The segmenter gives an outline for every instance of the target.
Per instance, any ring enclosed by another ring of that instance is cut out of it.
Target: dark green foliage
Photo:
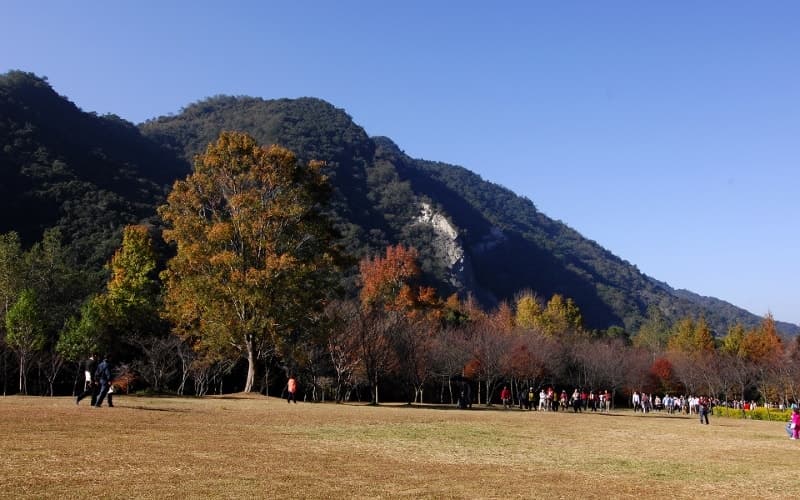
[[[29,73],[13,71],[0,76],[0,233],[16,230],[26,247],[41,239],[46,228],[60,229],[65,244],[86,268],[98,269],[120,243],[122,226],[153,216],[155,206],[163,200],[166,189],[175,178],[186,173],[186,166],[171,154],[142,136],[136,127],[115,116],[99,116],[83,112],[72,103],[57,94],[46,81]]]

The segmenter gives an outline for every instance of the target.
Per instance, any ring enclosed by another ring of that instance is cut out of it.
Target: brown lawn
[[[87,400],[76,406],[73,398],[0,397],[0,498],[256,498],[445,497],[468,498],[533,497],[537,498],[712,497],[789,498],[800,494],[800,442],[787,439],[782,423],[713,418],[707,427],[693,418],[619,411],[606,414],[539,413],[497,409],[463,411],[450,408],[287,403],[281,400],[248,395],[195,399],[116,396],[116,408],[90,408]]]

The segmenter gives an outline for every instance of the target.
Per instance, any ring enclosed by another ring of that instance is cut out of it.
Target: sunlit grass
[[[301,497],[312,498],[369,497],[565,497],[569,496],[610,497],[698,496],[733,497],[756,491],[759,497],[785,498],[800,493],[796,467],[800,453],[800,443],[786,439],[782,423],[713,418],[711,426],[700,425],[695,418],[659,415],[636,415],[622,410],[611,415],[485,410],[466,411],[426,407],[305,404],[288,405],[283,400],[237,395],[232,397],[199,399],[118,397],[114,409],[76,406],[71,398],[0,397],[0,497],[225,498]]]

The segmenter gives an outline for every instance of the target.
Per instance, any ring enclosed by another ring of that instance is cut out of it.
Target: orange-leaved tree
[[[362,287],[360,294],[362,305],[368,308],[378,308],[382,307],[388,310],[406,310],[414,308],[418,295],[418,291],[412,288],[412,283],[418,279],[421,273],[417,260],[419,255],[416,248],[399,245],[386,247],[385,256],[365,257],[359,264]]]
[[[756,376],[755,384],[765,401],[770,401],[780,393],[780,366],[784,359],[785,349],[776,327],[772,314],[768,313],[764,318],[759,326],[746,333],[740,345],[740,354],[753,365]]]
[[[248,368],[244,391],[252,391],[257,350],[271,343],[283,349],[318,328],[326,297],[336,282],[336,256],[331,225],[320,209],[329,191],[319,163],[300,164],[291,152],[278,146],[261,147],[247,134],[225,131],[195,161],[194,171],[186,180],[176,182],[166,204],[158,211],[169,227],[164,232],[165,240],[176,244],[178,251],[163,274],[165,286],[165,314],[173,323],[175,332],[185,338],[193,338],[199,349],[228,356],[241,355],[247,360]]]
[[[395,369],[400,377],[410,382],[414,392],[414,400],[422,401],[422,390],[432,371],[432,359],[434,319],[441,319],[442,303],[433,288],[416,284],[421,272],[417,262],[418,254],[416,248],[399,245],[386,247],[385,255],[362,259],[360,263],[360,277],[362,285],[360,296],[363,311],[375,324],[378,317],[385,318],[379,322],[390,327],[380,330],[381,338],[365,337],[361,347],[366,370],[374,389],[373,402],[377,404],[378,398],[378,376],[387,369],[368,361],[373,358],[378,359],[370,353],[380,350],[394,351]],[[392,318],[391,322],[386,323],[386,318]]]

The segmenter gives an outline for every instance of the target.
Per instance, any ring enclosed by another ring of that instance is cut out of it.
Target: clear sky
[[[778,320],[800,323],[799,295],[800,207],[796,196],[800,170],[800,1],[675,1],[663,2],[615,1],[555,2],[383,1],[138,1],[132,2],[3,0],[0,9],[0,72],[18,68],[47,77],[54,88],[86,111],[116,114],[135,123],[178,111],[189,103],[217,94],[247,95],[268,98],[311,96],[322,98],[347,111],[371,135],[387,135],[413,157],[458,164],[531,199],[544,214],[559,219],[659,280],[700,294],[722,298],[762,316],[770,310]]]

